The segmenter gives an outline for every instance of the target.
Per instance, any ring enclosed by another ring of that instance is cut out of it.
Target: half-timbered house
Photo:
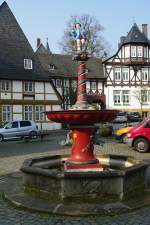
[[[77,88],[77,69],[78,65],[77,62],[72,60],[72,55],[53,54],[50,50],[48,42],[46,43],[46,47],[42,44],[39,38],[37,40],[37,47],[36,54],[38,57],[44,69],[48,72],[53,72],[54,75],[51,78],[55,87],[62,97],[63,101],[62,106],[63,109],[67,109],[72,105],[74,104],[76,100]],[[106,80],[104,76],[103,69],[102,60],[97,58],[90,58],[87,62],[87,93],[89,102],[96,105],[98,109],[103,108],[105,107],[105,103],[104,86],[105,80]]]
[[[142,24],[142,29],[141,31],[135,22],[127,35],[120,38],[120,43],[119,43],[117,52],[111,57],[104,61],[104,69],[105,77],[107,78],[105,91],[106,97],[106,104],[108,109],[115,108],[124,111],[141,111],[142,107],[143,114],[147,115],[150,111],[150,66],[150,41],[148,38],[147,24]]]
[[[0,125],[6,121],[15,120],[34,120],[39,126],[39,128],[48,129],[55,129],[60,127],[60,125],[55,123],[49,123],[43,111],[48,110],[53,110],[60,109],[61,101],[61,97],[55,88],[52,82],[50,82],[49,74],[45,72],[28,41],[19,25],[9,7],[5,1],[0,7]]]

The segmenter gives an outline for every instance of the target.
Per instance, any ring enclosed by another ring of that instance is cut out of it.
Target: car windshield
[[[9,129],[12,128],[12,124],[13,123],[9,122],[5,124],[4,127],[5,129]]]

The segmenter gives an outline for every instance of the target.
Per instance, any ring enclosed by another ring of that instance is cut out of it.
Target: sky
[[[9,6],[29,41],[34,50],[36,49],[36,39],[41,38],[43,44],[47,43],[46,42],[46,38],[48,37],[49,43],[50,48],[53,53],[60,53],[60,51],[58,43],[61,39],[63,35],[67,22],[72,15],[79,15],[88,14],[95,17],[104,28],[103,35],[104,39],[110,44],[112,54],[114,54],[117,49],[118,44],[120,37],[126,35],[129,31],[134,21],[141,29],[141,24],[145,23],[149,25],[149,31],[150,29],[150,0],[81,0],[16,0],[6,0]],[[4,1],[0,0],[0,5]],[[150,36],[150,30],[149,32],[149,38]]]

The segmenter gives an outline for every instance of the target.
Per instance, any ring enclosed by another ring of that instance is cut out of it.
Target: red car
[[[134,147],[134,149],[140,152],[144,153],[149,151],[150,143],[150,118],[146,118],[146,119],[142,121],[142,122],[135,126],[128,132],[126,142],[130,147]]]

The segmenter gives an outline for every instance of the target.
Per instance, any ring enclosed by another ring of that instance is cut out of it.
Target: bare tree
[[[141,86],[140,88],[134,91],[133,90],[133,95],[137,100],[140,105],[141,114],[142,116],[143,109],[143,105],[147,103],[148,101],[148,93],[147,86]]]
[[[85,14],[81,16],[74,15],[76,16],[71,16],[71,18],[68,22],[67,24],[67,28],[64,30],[64,34],[61,41],[58,43],[63,54],[73,54],[76,49],[76,47],[75,40],[72,38],[71,31],[73,28],[75,23],[79,23],[83,25],[82,26],[87,33],[87,49],[91,56],[96,57],[106,57],[108,54],[110,48],[109,44],[105,41],[101,34],[102,33],[104,29],[100,24],[96,18],[91,16],[87,14]]]

